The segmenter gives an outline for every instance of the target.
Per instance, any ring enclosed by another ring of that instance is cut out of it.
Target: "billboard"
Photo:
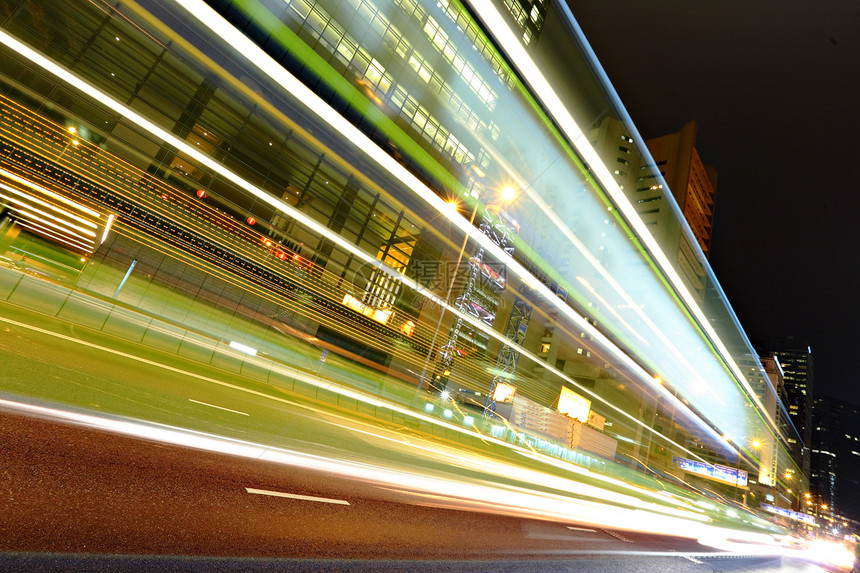
[[[492,398],[494,402],[503,403],[512,403],[516,394],[517,387],[513,385],[504,383],[498,383],[494,389]]]
[[[748,483],[748,475],[747,471],[718,464],[711,465],[701,461],[691,460],[677,456],[673,456],[673,465],[682,469],[685,471],[724,482],[735,484],[741,487],[746,487]]]
[[[566,387],[562,387],[558,403],[558,411],[572,418],[584,423],[588,422],[591,401],[577,394]]]
[[[767,504],[762,504],[761,508],[769,512],[779,515],[814,526],[816,525],[815,517],[808,514],[774,506]]]

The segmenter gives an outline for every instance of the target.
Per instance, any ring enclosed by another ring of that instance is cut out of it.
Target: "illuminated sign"
[[[768,504],[762,504],[761,508],[771,513],[779,515],[814,526],[816,526],[816,522],[814,516],[807,514],[783,508],[776,507]]]
[[[516,386],[504,383],[498,383],[495,388],[493,394],[493,401],[500,403],[508,403],[512,402],[516,394],[517,388]]]
[[[392,310],[381,310],[365,304],[360,301],[348,293],[343,300],[343,304],[355,311],[382,324],[386,324],[392,313]]]
[[[742,487],[747,486],[748,482],[748,475],[746,471],[717,464],[712,465],[704,462],[673,456],[673,465],[686,471],[720,481],[738,485]]]
[[[558,411],[572,418],[584,423],[588,422],[591,401],[577,394],[566,387],[562,387],[558,403]]]

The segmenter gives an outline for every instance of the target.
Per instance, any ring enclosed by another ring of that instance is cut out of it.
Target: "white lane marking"
[[[589,532],[596,532],[596,530],[595,529],[583,528],[581,527],[567,526],[567,529],[578,531]]]
[[[234,410],[224,407],[215,405],[208,403],[203,402],[192,399],[189,398],[189,401],[198,404],[227,411],[230,412],[246,416],[249,416],[249,414],[244,412]]]
[[[245,487],[246,492],[250,494],[266,495],[270,496],[287,498],[300,500],[326,503],[344,505],[351,505],[348,501],[336,499],[301,495],[297,494],[292,494],[267,490],[263,490]]]
[[[625,537],[619,533],[610,530],[604,529],[600,529],[605,533],[610,536],[620,540],[625,543],[634,543],[633,541]]]

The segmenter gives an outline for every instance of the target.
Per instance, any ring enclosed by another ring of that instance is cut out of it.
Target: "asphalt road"
[[[432,500],[369,482],[169,445],[0,410],[0,571],[471,571],[693,571],[808,570],[818,570],[772,558],[722,558],[691,540],[656,536],[438,507]],[[262,491],[307,498],[276,496]]]

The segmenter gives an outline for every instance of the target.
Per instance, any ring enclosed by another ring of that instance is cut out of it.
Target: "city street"
[[[689,539],[673,538],[584,526],[571,522],[550,522],[457,510],[448,502],[313,471],[181,448],[3,411],[0,415],[4,509],[0,525],[0,550],[17,552],[0,556],[0,570],[52,570],[110,570],[161,571],[182,570],[269,571],[319,570],[315,559],[355,559],[357,563],[324,562],[328,570],[443,571],[518,571],[569,570],[610,571],[631,570],[706,571],[773,565],[775,558],[712,558],[715,552]],[[189,560],[187,556],[232,557],[212,561]],[[397,562],[441,559],[436,565]],[[242,558],[277,558],[285,561],[246,560]],[[145,559],[134,555],[178,556]],[[493,561],[483,565],[470,560]],[[76,558],[57,554],[82,554]]]
[[[698,542],[695,535],[652,535],[633,529],[664,530],[681,522],[651,511],[672,512],[672,508],[652,504],[645,490],[606,483],[584,474],[572,481],[568,472],[521,458],[519,466],[511,463],[512,452],[481,451],[410,428],[380,421],[317,400],[78,327],[13,306],[3,305],[0,345],[3,397],[0,424],[4,509],[0,523],[0,570],[184,570],[192,562],[206,570],[248,570],[242,558],[285,559],[289,561],[253,561],[254,570],[314,570],[324,558],[326,569],[406,571],[422,570],[552,570],[585,560],[587,570],[710,570],[711,555],[722,554],[719,565],[767,566],[777,557],[723,554]],[[215,562],[188,561],[188,556],[232,558]],[[648,512],[623,507],[645,502]],[[356,559],[338,565],[330,560]]]

